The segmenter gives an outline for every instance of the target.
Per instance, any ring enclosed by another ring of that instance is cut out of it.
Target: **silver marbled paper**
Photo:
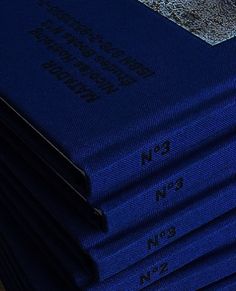
[[[162,0],[138,0],[176,23],[213,46],[236,36],[236,0]]]

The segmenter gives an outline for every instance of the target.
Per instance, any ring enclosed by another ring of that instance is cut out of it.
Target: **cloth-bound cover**
[[[181,281],[185,285],[193,279],[188,277],[193,275],[192,271],[200,272],[204,269],[209,271],[208,276],[202,276],[198,283],[197,279],[190,284],[201,287],[225,276],[232,274],[235,270],[235,238],[234,234],[235,230],[235,210],[234,210],[182,239],[175,244],[164,249],[155,256],[150,257],[149,260],[153,265],[146,266],[141,262],[123,272],[102,282],[97,283],[83,289],[86,290],[122,290],[125,288],[132,290],[138,290],[155,282],[157,284],[162,277],[167,279],[167,284],[164,280],[163,286],[173,285],[173,278],[170,277],[169,283],[167,275],[184,266],[187,268],[180,277],[179,280],[174,282],[176,287]],[[50,265],[47,262],[47,268],[40,270],[44,261],[40,255],[41,251],[36,251],[38,248],[30,238],[29,234],[21,229],[21,222],[18,215],[18,222],[14,221],[8,216],[11,211],[4,212],[11,209],[11,204],[5,204],[4,196],[12,190],[10,186],[3,195],[1,191],[1,198],[5,206],[1,214],[1,230],[4,234],[5,239],[10,245],[10,254],[13,253],[14,258],[12,263],[17,267],[13,273],[17,274],[19,271],[20,279],[27,283],[28,279],[33,285],[37,283],[39,288],[45,288],[50,283],[53,287],[54,281],[54,277],[56,273],[52,276]],[[87,286],[89,276],[85,275],[81,268],[77,264],[76,281],[74,282],[69,281],[65,273],[62,280],[56,277],[56,284],[65,282],[74,284],[76,282],[78,288]],[[209,256],[209,260],[201,262],[201,257],[206,256],[212,253],[214,254],[213,259]],[[27,248],[22,249],[22,239]],[[20,239],[16,241],[17,233],[20,233]],[[223,271],[221,267],[222,264],[227,266]],[[156,272],[151,272],[150,269],[157,270]],[[48,240],[47,236],[41,240]],[[202,269],[199,265],[199,256]],[[47,280],[44,280],[45,272]],[[212,241],[217,242],[212,245]],[[41,283],[37,282],[40,278]],[[48,261],[53,258],[47,258]],[[25,277],[22,277],[22,271]],[[172,276],[176,277],[174,272]],[[33,263],[33,268],[30,267]],[[197,260],[195,264],[194,260]]]
[[[235,38],[216,46],[209,45],[161,15],[154,12],[135,0],[106,1],[42,0],[24,1],[2,1],[0,15],[2,28],[0,34],[1,39],[0,52],[0,93],[7,102],[52,143],[74,164],[82,171],[87,180],[92,200],[104,196],[121,184],[126,184],[152,172],[180,152],[182,142],[176,138],[177,132],[181,132],[187,125],[235,103]],[[196,134],[194,130],[186,139],[186,143],[192,145],[190,141],[198,142]],[[204,127],[207,135],[211,131]]]
[[[97,233],[78,217],[78,215],[74,216],[72,210],[66,211],[64,205],[60,206],[53,201],[50,193],[46,190],[39,191],[38,186],[29,193],[29,188],[25,184],[23,189],[15,177],[9,180],[10,184],[14,185],[15,190],[19,195],[14,198],[19,200],[14,203],[21,209],[20,210],[24,209],[24,204],[28,205],[29,210],[22,211],[29,214],[28,215],[32,224],[37,215],[47,228],[49,223],[56,226],[51,227],[51,231],[58,241],[64,245],[77,257],[83,251],[90,256],[90,260],[84,263],[84,267],[90,268],[88,262],[93,261],[97,275],[101,280],[107,278],[144,258],[144,262],[148,267],[150,254],[156,254],[164,247],[205,224],[231,210],[236,207],[235,194],[235,171],[228,176],[226,175],[225,180],[220,184],[215,187],[207,189],[193,204],[191,200],[176,211],[163,217],[154,217],[144,223],[128,229],[118,235],[112,236]],[[36,229],[39,223],[35,222],[31,228]],[[8,179],[13,175],[8,175]],[[27,221],[28,217],[24,213]],[[222,199],[225,201],[222,205]],[[34,180],[30,179],[31,183]],[[44,209],[41,208],[44,204]],[[58,256],[58,251],[55,255]],[[32,200],[35,200],[34,204]]]
[[[236,268],[236,247],[235,242],[233,245],[229,245],[225,248],[222,248],[218,250],[200,258],[192,263],[187,265],[183,268],[167,277],[164,278],[151,285],[152,286],[143,289],[146,291],[150,291],[159,290],[166,291],[171,290],[175,291],[182,290],[194,290],[209,291],[214,290],[227,291],[231,291],[235,290],[236,282],[236,278],[235,274]]]
[[[117,189],[110,198],[95,203],[89,203],[82,199],[73,189],[52,171],[49,165],[44,164],[32,150],[29,146],[22,142],[20,138],[8,127],[0,124],[0,136],[2,140],[7,142],[7,147],[13,147],[16,153],[11,153],[10,162],[22,158],[22,163],[26,163],[26,168],[31,168],[35,174],[42,176],[46,185],[50,182],[54,189],[53,191],[66,200],[82,215],[89,221],[106,230],[111,234],[132,226],[152,216],[162,213],[168,209],[175,207],[191,197],[195,199],[196,195],[211,185],[218,183],[223,180],[222,170],[226,175],[226,169],[235,168],[234,158],[235,148],[235,124],[236,105],[226,110],[223,115],[219,117],[224,121],[224,125],[217,133],[211,132],[211,136],[206,137],[202,143],[199,143],[197,148],[184,152],[179,161],[174,161],[166,168],[160,170],[148,177],[142,177],[139,181],[121,189]],[[216,124],[216,120],[212,120],[210,124]]]

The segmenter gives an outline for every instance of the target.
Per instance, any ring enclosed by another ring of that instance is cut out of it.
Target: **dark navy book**
[[[231,117],[235,102],[235,87],[236,71],[235,58],[236,42],[235,38],[213,45],[191,33],[159,13],[155,12],[136,0],[107,1],[59,0],[5,1],[1,3],[0,17],[1,21],[0,67],[1,120],[15,131],[19,137],[64,179],[80,193],[82,198],[94,202],[111,196],[114,192],[131,183],[139,182],[140,177],[145,177],[168,165],[172,160],[180,158],[183,154],[199,146],[207,137],[212,138],[230,126],[235,126],[235,118]]]
[[[168,248],[172,246],[181,239],[203,227],[212,223],[228,212],[233,212],[235,217],[236,198],[235,193],[235,171],[232,172],[225,169],[223,181],[215,187],[209,187],[198,194],[196,199],[190,199],[179,207],[160,217],[157,216],[151,217],[146,221],[139,221],[132,228],[128,226],[118,234],[103,233],[90,227],[85,221],[80,219],[79,214],[66,206],[63,200],[59,201],[59,195],[44,184],[24,165],[13,154],[9,156],[5,153],[4,158],[1,158],[2,164],[6,166],[0,171],[1,176],[11,185],[13,189],[12,194],[5,197],[6,203],[14,205],[15,209],[12,215],[21,216],[21,222],[23,226],[30,225],[31,229],[30,232],[37,241],[40,236],[45,244],[44,238],[47,238],[46,243],[50,248],[54,258],[56,258],[66,266],[67,264],[64,256],[60,252],[60,248],[68,252],[81,263],[86,270],[91,270],[91,263],[92,261],[93,271],[100,280],[104,280],[124,270],[128,267],[137,265],[139,261],[146,262],[144,266],[149,267],[150,257],[157,255],[168,246]],[[70,262],[70,270],[74,267]],[[70,274],[76,273],[73,269],[73,272],[66,272]],[[16,163],[11,162],[12,157]],[[54,243],[50,242],[52,238],[55,242]]]
[[[18,224],[13,216],[10,218],[9,213],[13,213],[13,206],[9,201],[5,204],[5,197],[11,196],[10,193],[14,195],[10,187],[5,188],[4,184],[2,184],[0,199],[5,206],[1,212],[1,221],[0,226],[2,233],[4,233],[0,241],[1,251],[0,250],[1,263],[4,262],[4,268],[1,269],[1,275],[6,281],[7,285],[12,284],[18,286],[18,290],[39,290],[51,287],[49,290],[64,290],[65,284],[73,290],[77,290],[76,287],[85,290],[139,290],[150,285],[150,290],[156,290],[157,286],[164,290],[170,288],[177,291],[180,286],[191,286],[193,289],[203,287],[223,278],[230,275],[235,272],[235,236],[234,236],[236,224],[235,219],[235,211],[227,214],[180,240],[176,244],[172,245],[144,261],[142,261],[106,280],[98,283],[91,273],[89,274],[84,271],[82,266],[77,264],[73,274],[69,273],[73,278],[68,277],[68,273],[64,271],[63,276],[59,276],[55,269],[55,261],[53,265],[53,257],[47,257],[47,262],[42,260],[42,255],[46,256],[43,242],[50,240],[47,236],[36,243],[37,239],[32,237],[32,232],[26,228],[22,228],[22,221],[17,218]],[[73,267],[73,259],[71,255],[65,259],[63,265],[57,265],[57,269],[65,270],[67,260]],[[7,280],[7,276],[13,276],[13,280]],[[60,256],[66,251],[60,251]],[[195,275],[200,276],[197,281]],[[20,283],[24,288],[19,288]],[[58,247],[57,243],[54,247]]]
[[[153,219],[159,219],[169,213],[176,212],[190,201],[193,202],[199,200],[203,195],[203,193],[211,192],[219,189],[220,185],[226,181],[231,175],[235,174],[236,148],[235,130],[231,128],[223,134],[202,146],[200,151],[194,151],[185,159],[181,160],[162,171],[140,180],[139,183],[134,183],[124,189],[124,191],[117,191],[115,195],[106,200],[102,200],[91,205],[83,200],[79,202],[69,186],[62,183],[61,179],[57,179],[55,175],[51,176],[52,171],[37,158],[30,149],[25,146],[18,137],[5,127],[0,124],[0,137],[2,138],[1,151],[5,161],[6,165],[12,169],[17,179],[21,181],[33,194],[43,192],[44,194],[39,194],[39,198],[46,197],[44,192],[49,192],[48,196],[53,198],[54,210],[57,206],[59,200],[62,207],[66,205],[70,212],[76,210],[76,217],[83,216],[89,221],[107,231],[106,236],[111,236],[141,223]],[[77,218],[71,220],[71,224],[77,225]],[[47,198],[44,206],[48,209]],[[233,113],[230,117],[234,118]]]

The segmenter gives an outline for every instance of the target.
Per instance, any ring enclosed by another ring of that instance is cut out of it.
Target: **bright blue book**
[[[81,277],[87,278],[78,264],[77,266],[78,270],[74,275],[74,282],[79,288],[84,287],[84,290],[123,290],[126,288],[129,290],[138,290],[155,282],[165,277],[168,283],[168,275],[179,269],[185,271],[180,267],[186,267],[188,276],[184,277],[180,275],[180,279],[184,284],[189,279],[189,275],[193,275],[191,267],[199,264],[197,260],[202,259],[209,254],[214,253],[214,258],[202,263],[203,269],[211,271],[209,277],[205,276],[194,282],[195,286],[202,284],[208,284],[217,278],[222,278],[219,276],[226,276],[235,270],[235,229],[236,225],[235,218],[235,210],[234,210],[182,239],[159,252],[155,255],[150,257],[146,260],[139,262],[132,267],[106,280],[86,287],[87,281],[82,281]],[[17,253],[19,249],[19,242],[15,243],[14,240],[10,242],[14,246],[12,251]],[[18,254],[18,259],[22,254],[32,260],[32,256],[30,257],[28,252],[24,253],[21,249]],[[5,223],[4,226],[8,228],[7,235],[12,232],[13,227]],[[226,265],[225,261],[227,261],[228,267],[226,270],[222,270],[221,265]],[[169,279],[169,285],[173,284],[173,280]],[[31,242],[30,247],[34,249],[34,244]],[[24,236],[24,231],[21,230],[21,237]],[[212,272],[212,267],[219,272]],[[25,239],[30,241],[27,233]],[[47,236],[41,240],[48,240]],[[43,287],[43,280],[39,286]],[[40,272],[41,277],[45,272]],[[175,281],[175,284],[178,285],[179,281]],[[155,269],[157,272],[150,272]],[[18,227],[18,232],[22,229]],[[221,255],[218,257],[217,251]],[[198,272],[203,270],[198,268]],[[18,219],[19,226],[21,221]],[[21,260],[17,263],[22,264]],[[4,221],[9,222],[5,218]],[[188,268],[190,265],[190,272]],[[33,276],[37,276],[37,273]],[[16,221],[14,224],[17,225]]]
[[[135,0],[107,1],[60,0],[20,1],[2,1],[0,14],[2,29],[0,33],[0,69],[1,119],[15,130],[22,139],[47,163],[77,189],[81,196],[93,202],[109,196],[120,188],[148,175],[165,166],[174,159],[180,158],[182,154],[198,146],[207,136],[215,134],[228,124],[235,125],[235,119],[227,119],[227,113],[235,103],[235,53],[236,39],[233,38],[218,45],[213,46],[196,37],[160,14],[154,12]]]
[[[40,162],[30,149],[26,149],[24,145],[16,135],[5,127],[0,124],[0,135],[10,146],[14,148],[15,153],[5,154],[9,156],[9,161],[16,162],[21,157],[21,163],[26,165],[24,168],[30,167],[32,172],[36,173],[44,178],[43,183],[48,180],[54,187],[53,192],[57,193],[70,203],[68,207],[76,208],[79,213],[98,226],[109,231],[109,235],[113,234],[136,225],[148,219],[153,216],[160,215],[171,209],[179,206],[189,199],[196,200],[201,192],[210,187],[214,187],[225,179],[229,174],[235,172],[235,155],[236,149],[235,128],[230,128],[219,137],[201,146],[199,150],[190,154],[187,158],[171,165],[171,167],[161,171],[153,175],[125,188],[109,199],[101,201],[91,206],[84,201],[80,203],[73,194],[70,187],[62,182],[61,179],[56,179],[56,176],[51,176],[52,172],[49,168]],[[21,176],[25,169],[19,170]],[[29,176],[25,183],[28,184],[27,180],[33,180]],[[41,184],[35,188],[42,188]],[[234,118],[234,113],[231,118]]]
[[[56,204],[52,196],[50,201],[50,192],[44,191],[39,191],[40,183],[36,184],[32,178],[30,183],[35,183],[35,187],[30,194],[26,184],[23,188],[14,178],[8,181],[14,186],[21,200],[30,208],[34,208],[34,214],[29,215],[32,222],[36,214],[44,218],[44,223],[47,216],[46,224],[50,222],[52,219],[58,221],[58,226],[62,226],[61,232],[57,227],[51,227],[52,231],[59,241],[63,240],[64,235],[64,244],[67,245],[76,258],[80,255],[81,249],[88,254],[94,264],[97,275],[100,279],[105,279],[135,263],[152,254],[158,253],[160,249],[182,237],[236,207],[235,192],[235,170],[234,175],[227,178],[224,183],[213,190],[207,190],[203,197],[194,203],[191,201],[176,211],[161,218],[154,218],[141,224],[127,230],[113,237],[105,236],[105,234],[97,233],[76,216],[73,217],[73,211],[65,209],[64,204],[60,206]],[[22,184],[23,177],[19,174],[24,172],[18,169],[18,173]],[[37,201],[36,205],[31,202],[33,198]],[[40,204],[44,211],[39,212]],[[20,201],[15,203],[20,207]],[[6,179],[12,175],[7,174]],[[17,164],[13,169],[17,169]],[[30,211],[24,211],[25,214]],[[46,215],[45,208],[48,212]],[[36,228],[37,224],[32,228]]]

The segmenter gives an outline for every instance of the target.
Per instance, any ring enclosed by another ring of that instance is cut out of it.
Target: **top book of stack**
[[[0,15],[1,21],[0,66],[1,81],[0,85],[1,105],[0,111],[3,120],[19,136],[45,161],[87,199],[92,203],[110,196],[114,191],[153,173],[188,150],[194,148],[217,128],[217,122],[205,127],[209,118],[220,115],[221,110],[229,108],[235,104],[235,92],[236,64],[235,60],[236,44],[235,38],[213,46],[192,34],[160,14],[156,13],[136,0],[100,1],[24,0],[20,1],[2,1]]]

